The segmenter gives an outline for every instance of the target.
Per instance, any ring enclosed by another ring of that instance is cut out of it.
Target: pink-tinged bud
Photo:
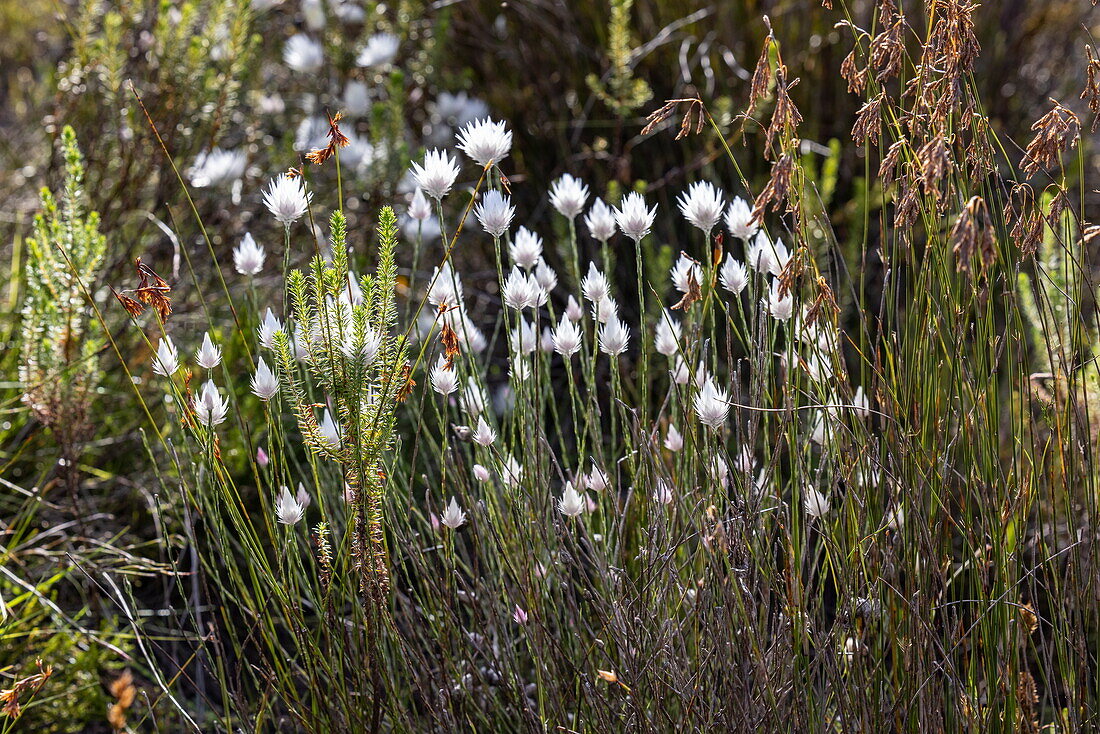
[[[528,613],[517,604],[515,607],[513,617],[514,621],[518,624],[523,625],[527,624],[528,620]]]
[[[262,447],[258,447],[256,454],[256,461],[258,465],[262,468],[266,468],[270,462],[270,460],[267,454]]]

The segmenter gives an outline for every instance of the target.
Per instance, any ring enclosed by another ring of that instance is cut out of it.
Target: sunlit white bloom
[[[608,296],[593,304],[593,316],[596,321],[601,324],[605,324],[613,320],[618,320],[618,309],[617,302]]]
[[[474,476],[478,481],[483,482],[488,481],[491,477],[491,472],[485,467],[479,464],[474,464],[472,471]]]
[[[684,439],[674,424],[670,424],[666,433],[666,437],[664,443],[665,448],[672,452],[679,452],[684,447]]]
[[[565,317],[574,322],[580,321],[583,317],[583,309],[577,301],[572,295],[569,295],[564,313]]]
[[[617,230],[615,210],[598,197],[584,218],[585,224],[594,239],[605,243],[614,235]]]
[[[582,212],[589,196],[588,186],[575,177],[569,174],[564,174],[552,184],[550,191],[550,202],[557,211],[568,219],[573,219]]]
[[[221,348],[213,343],[208,331],[204,336],[202,344],[196,355],[196,361],[198,365],[205,369],[212,369],[221,363],[222,353]]]
[[[289,38],[283,49],[283,60],[289,68],[296,72],[304,74],[314,73],[320,70],[324,63],[324,52],[320,43],[301,33],[293,35]]]
[[[169,377],[175,373],[180,368],[178,351],[170,337],[166,335],[159,343],[156,354],[153,361],[153,369],[156,374]]]
[[[617,356],[626,351],[629,341],[629,330],[618,317],[610,320],[599,329],[598,336],[599,346],[601,351],[611,356]]]
[[[319,428],[323,441],[331,448],[335,449],[339,447],[340,443],[340,430],[329,411],[326,407],[323,413],[323,417],[321,422]]]
[[[366,44],[356,58],[356,63],[359,67],[370,68],[384,67],[390,65],[396,57],[399,47],[399,39],[395,35],[388,33],[376,33],[369,38]]]
[[[809,485],[804,485],[802,492],[803,503],[805,512],[812,518],[819,519],[830,511],[830,503],[829,498],[814,487]]]
[[[466,386],[461,393],[461,403],[464,410],[472,417],[478,416],[483,412],[488,401],[484,391],[478,384],[473,375],[468,377]]]
[[[555,271],[546,263],[544,259],[540,258],[535,267],[534,278],[544,293],[548,293],[556,288],[558,283],[558,279]]]
[[[413,162],[412,167],[413,177],[417,186],[429,196],[437,200],[443,198],[451,189],[459,173],[459,169],[456,162],[447,152],[438,150],[430,150],[425,153],[423,165]]]
[[[247,159],[245,152],[241,150],[228,151],[213,147],[209,152],[199,154],[189,172],[190,183],[196,188],[225,186],[238,180],[244,175]]]
[[[655,204],[652,208],[647,208],[644,199],[639,192],[630,192],[623,200],[619,208],[615,212],[616,224],[623,233],[638,242],[647,235],[652,227],[655,218],[656,210]]]
[[[578,352],[582,345],[582,333],[577,323],[564,316],[552,333],[553,350],[567,358]]]
[[[414,193],[407,210],[409,216],[416,221],[421,222],[432,216],[432,208],[430,202],[419,187]]]
[[[748,248],[746,259],[749,266],[759,272],[765,272],[777,276],[782,272],[790,259],[790,253],[779,237],[773,243],[762,230],[757,234]]]
[[[511,308],[519,310],[537,305],[541,294],[541,289],[533,277],[526,275],[517,267],[513,266],[513,268],[503,283],[502,298],[505,304]]]
[[[261,399],[265,401],[269,400],[277,394],[279,390],[279,383],[275,374],[268,366],[261,355],[258,361],[255,373],[251,380],[251,392]]]
[[[691,289],[692,280],[697,288],[703,283],[702,270],[698,262],[682,251],[679,259],[670,271],[672,281],[677,290],[687,294]]]
[[[534,325],[521,317],[518,325],[512,332],[512,350],[521,354],[529,354],[535,351],[538,345],[538,335]]]
[[[656,482],[653,497],[654,501],[663,505],[670,505],[674,498],[672,487],[669,482],[662,478],[658,478]]]
[[[440,518],[440,522],[445,526],[451,529],[456,529],[465,523],[467,518],[466,514],[459,506],[455,497],[452,496],[451,500],[446,509]]]
[[[562,496],[558,503],[559,511],[564,515],[575,518],[585,511],[587,504],[583,495],[576,490],[571,482],[567,482]]]
[[[372,105],[370,87],[364,82],[360,80],[350,80],[345,86],[343,96],[343,105],[342,109],[348,116],[359,117],[366,116],[370,111]]]
[[[510,256],[516,265],[528,270],[534,267],[541,257],[543,249],[543,243],[542,238],[525,227],[521,226],[516,233],[509,247]]]
[[[599,492],[604,491],[610,484],[610,480],[608,476],[596,463],[594,459],[592,461],[592,468],[590,472],[584,476],[584,483],[587,488]]]
[[[692,184],[678,199],[679,210],[686,220],[709,236],[714,227],[722,217],[724,205],[724,196],[722,191],[708,182],[700,181]]]
[[[458,305],[462,302],[463,294],[463,289],[460,276],[455,272],[450,261],[446,261],[441,267],[437,267],[433,273],[428,294],[428,299],[431,304],[438,307],[444,306],[449,307]]]
[[[507,456],[502,463],[499,475],[502,480],[510,486],[517,486],[522,479],[523,470],[521,465],[512,456]]]
[[[234,266],[238,273],[245,275],[256,275],[262,270],[266,257],[264,249],[258,246],[250,233],[246,233],[237,247],[233,251]]]
[[[748,284],[748,272],[746,266],[738,260],[730,253],[726,257],[724,262],[719,271],[719,281],[725,289],[735,295],[740,294]]]
[[[734,469],[744,474],[751,474],[755,468],[755,461],[752,450],[747,446],[743,446],[737,454],[734,460]]]
[[[457,147],[484,168],[491,163],[499,164],[509,154],[512,144],[512,133],[507,130],[503,122],[494,122],[488,118],[474,120],[461,129],[457,137]]]
[[[540,338],[540,347],[542,351],[549,353],[554,351],[553,336],[553,330],[548,326],[544,326]]]
[[[694,406],[700,421],[704,424],[714,429],[718,429],[725,423],[729,410],[729,401],[728,394],[717,386],[712,378],[708,378],[702,384],[694,400]]]
[[[531,377],[531,371],[530,360],[516,357],[512,359],[510,365],[510,376],[516,383],[524,382]]]
[[[682,332],[680,323],[671,316],[667,309],[663,311],[656,327],[654,344],[658,353],[668,356],[676,354],[679,349],[679,341]]]
[[[348,360],[361,360],[362,364],[369,365],[373,362],[381,348],[382,342],[382,335],[377,331],[371,328],[367,328],[359,339],[353,329],[345,332],[344,338],[340,346],[341,351]]]
[[[495,440],[497,435],[495,431],[486,421],[483,415],[478,417],[476,426],[471,439],[476,443],[482,446],[490,446]]]
[[[281,174],[272,180],[268,188],[264,193],[263,198],[264,203],[277,221],[288,227],[300,218],[306,213],[312,194],[306,191],[301,177],[292,178],[285,174]]]
[[[194,411],[196,419],[201,424],[211,428],[225,421],[228,409],[228,399],[222,397],[218,389],[212,380],[207,380],[202,389],[199,396],[194,402]]]
[[[445,396],[450,394],[456,391],[458,386],[458,379],[457,370],[454,369],[453,364],[449,369],[447,366],[447,361],[441,356],[435,366],[431,369],[429,378],[432,388],[438,393]]]
[[[264,348],[270,349],[274,348],[274,342],[275,334],[283,330],[283,325],[275,316],[271,308],[267,308],[263,322],[258,327],[257,332],[260,345]]]
[[[464,91],[453,93],[444,91],[440,93],[434,104],[433,118],[439,122],[456,127],[460,127],[470,122],[487,116],[489,111],[486,103],[482,100],[471,97]]]
[[[868,397],[865,393],[861,385],[855,391],[852,401],[852,405],[857,416],[861,418],[868,418],[870,415],[870,402]]]
[[[275,509],[278,522],[289,525],[295,524],[301,520],[304,515],[305,508],[291,492],[286,486],[283,486],[275,504]]]
[[[470,318],[464,306],[460,304],[458,308],[451,308],[444,313],[441,318],[446,323],[456,332],[465,351],[479,353],[487,347],[487,341],[482,331]]]
[[[605,275],[597,269],[595,263],[590,263],[589,268],[581,283],[582,295],[591,302],[596,303],[609,297],[610,293],[610,287],[607,279]]]
[[[759,226],[752,221],[752,210],[746,201],[740,197],[734,197],[725,213],[725,224],[731,235],[746,242],[757,233]]]
[[[769,290],[768,296],[764,303],[767,312],[774,318],[781,321],[786,321],[790,319],[794,313],[795,305],[793,293],[788,292],[786,295],[781,296],[779,292],[780,285],[778,281],[773,281]]]
[[[510,198],[496,190],[491,190],[484,193],[480,202],[474,207],[474,215],[485,230],[494,237],[499,237],[508,229],[515,214],[515,207],[511,205]]]
[[[690,383],[691,379],[691,373],[686,363],[681,356],[677,356],[674,366],[670,371],[670,375],[674,383],[678,385],[686,385]]]

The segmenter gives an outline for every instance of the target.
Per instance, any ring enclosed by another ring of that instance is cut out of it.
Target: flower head
[[[276,516],[279,523],[290,525],[295,524],[301,520],[304,515],[305,507],[290,491],[286,486],[283,486],[275,504]]]
[[[455,272],[449,260],[440,267],[436,268],[430,281],[428,299],[431,304],[438,307],[451,307],[460,305],[463,299],[463,288],[460,276]]]
[[[740,197],[734,197],[727,209],[724,217],[726,226],[732,236],[747,242],[751,238],[757,233],[759,226],[753,222],[751,208],[745,200]]]
[[[559,511],[568,517],[576,517],[585,511],[587,504],[583,495],[576,490],[571,482],[567,482],[562,496],[558,503]]]
[[[533,277],[525,274],[517,267],[513,267],[503,284],[502,297],[505,304],[510,307],[517,310],[538,306],[544,292]]]
[[[169,377],[175,373],[180,368],[178,351],[170,337],[166,335],[159,343],[156,354],[153,361],[153,369],[156,374]]]
[[[264,202],[273,216],[287,228],[304,215],[311,200],[311,193],[306,192],[303,182],[300,177],[291,178],[286,174],[281,174],[272,180],[263,197]]]
[[[482,482],[488,481],[491,477],[491,473],[489,469],[484,466],[479,464],[475,464],[472,469],[473,476],[479,481]]]
[[[194,401],[194,410],[195,416],[199,423],[211,428],[221,423],[226,419],[228,408],[228,398],[223,398],[212,380],[207,380],[203,387],[197,400]]]
[[[553,207],[561,214],[571,220],[582,212],[589,195],[589,189],[582,181],[569,174],[564,174],[552,184],[550,192],[550,201]]]
[[[422,222],[428,219],[432,216],[432,210],[431,205],[421,188],[417,188],[409,204],[407,211],[409,217],[418,222]]]
[[[610,480],[607,474],[592,459],[592,468],[590,472],[584,476],[584,483],[587,488],[599,492],[605,490],[610,484]]]
[[[458,377],[457,372],[452,365],[449,366],[447,360],[441,356],[435,366],[431,369],[429,378],[432,388],[438,393],[445,396],[455,392],[458,386]]]
[[[195,188],[216,187],[230,184],[238,180],[243,176],[247,160],[245,152],[240,150],[228,151],[213,147],[209,152],[199,154],[189,172],[190,182]]]
[[[261,355],[258,361],[255,373],[251,380],[251,392],[264,401],[268,401],[278,393],[279,389],[279,383],[276,375],[268,366]]]
[[[616,224],[623,233],[637,242],[648,234],[654,222],[656,211],[656,206],[647,209],[645,202],[641,194],[637,192],[630,192],[623,200],[620,208],[615,211]]]
[[[694,406],[700,421],[704,424],[714,429],[720,428],[726,420],[729,410],[729,401],[727,393],[716,386],[712,377],[703,382],[703,383],[695,397]]]
[[[239,244],[233,251],[234,266],[238,273],[245,275],[255,275],[261,271],[265,261],[265,252],[262,247],[258,246],[250,233],[246,233],[242,238]]]
[[[765,272],[778,276],[783,270],[790,258],[790,254],[780,238],[773,243],[762,230],[756,235],[748,249],[747,260],[749,266],[759,272]]]
[[[679,198],[678,203],[680,211],[687,221],[704,232],[708,237],[716,224],[721,219],[724,207],[723,192],[708,182],[703,181],[692,184]]]
[[[584,218],[585,224],[594,239],[601,242],[606,242],[617,232],[615,210],[598,197]]]
[[[541,237],[525,227],[521,226],[517,231],[509,248],[510,255],[515,264],[525,269],[529,270],[535,266],[541,258],[543,249],[543,242]]]
[[[483,195],[480,202],[474,209],[475,216],[485,230],[494,237],[499,237],[508,229],[515,214],[515,207],[511,205],[510,198],[496,190],[490,190]]]
[[[429,196],[437,200],[443,198],[451,189],[459,173],[459,169],[454,159],[446,151],[430,150],[425,153],[423,165],[413,162],[412,167],[412,173],[417,185],[421,189]]]
[[[748,280],[748,274],[745,265],[733,257],[732,253],[727,255],[725,260],[719,271],[719,280],[722,286],[728,291],[735,295],[739,294],[747,286]]]
[[[449,504],[440,519],[440,522],[445,526],[451,529],[456,529],[465,523],[467,518],[466,514],[459,506],[453,495]]]
[[[340,444],[340,431],[329,410],[325,407],[322,420],[319,427],[322,439],[327,446],[334,449],[338,448]]]
[[[583,317],[583,310],[580,305],[573,296],[569,294],[564,314],[570,321],[579,322]]]
[[[793,294],[789,292],[785,295],[780,296],[780,285],[778,281],[773,281],[764,305],[768,313],[774,318],[781,321],[787,321],[792,317],[795,309],[794,298]]]
[[[512,133],[507,130],[503,122],[494,122],[488,118],[474,120],[461,129],[457,137],[458,147],[481,166],[486,167],[493,163],[499,164],[509,154],[512,144]]]
[[[300,33],[294,35],[289,38],[283,49],[283,60],[289,68],[298,73],[307,74],[315,73],[320,70],[324,63],[324,55],[322,45],[306,35]]]
[[[625,352],[629,342],[629,331],[623,322],[618,317],[611,319],[600,328],[598,334],[599,348],[605,353],[611,356],[617,356]]]
[[[553,350],[567,359],[579,351],[582,345],[582,333],[577,324],[566,316],[564,316],[552,333]]]
[[[698,262],[682,251],[679,259],[670,271],[672,281],[677,290],[683,293],[687,293],[691,290],[692,278],[696,287],[702,284],[703,280],[702,270]]]
[[[222,350],[212,342],[209,332],[206,332],[202,344],[196,355],[196,362],[205,369],[212,369],[218,365],[221,361],[222,355]]]
[[[655,348],[659,353],[669,357],[679,352],[679,340],[681,336],[681,324],[673,318],[666,308],[659,319],[655,333]]]
[[[670,424],[666,433],[666,437],[664,443],[665,448],[672,452],[678,452],[684,447],[684,439],[674,424]]]
[[[395,35],[388,33],[376,33],[370,37],[356,59],[356,64],[361,67],[385,67],[392,63],[397,54],[399,46],[399,39]]]
[[[480,415],[473,433],[472,438],[474,442],[482,446],[490,446],[495,440],[497,435],[495,431],[485,420],[484,415]]]
[[[806,484],[803,488],[802,497],[805,512],[812,518],[817,519],[822,517],[830,511],[830,503],[829,498],[814,487]]]
[[[283,330],[283,325],[274,314],[271,308],[267,308],[263,321],[257,330],[258,338],[261,346],[268,349],[274,349],[274,338],[276,333]]]
[[[547,294],[556,288],[558,281],[556,273],[545,261],[541,257],[535,267],[534,278],[542,291]],[[546,302],[544,298],[542,302]]]
[[[581,285],[582,293],[585,298],[594,303],[597,303],[609,297],[610,291],[610,286],[605,275],[597,269],[595,263],[590,263],[587,273],[582,280]]]

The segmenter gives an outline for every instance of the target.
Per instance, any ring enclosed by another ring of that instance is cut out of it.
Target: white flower
[[[618,227],[625,235],[638,242],[648,234],[654,222],[656,211],[656,205],[648,210],[641,194],[637,192],[631,192],[624,198],[620,207],[615,212],[615,219]]]
[[[205,369],[213,369],[221,362],[222,350],[212,342],[209,332],[206,332],[202,344],[196,355],[196,363]]]
[[[714,227],[722,216],[724,205],[723,192],[708,182],[696,182],[690,186],[686,192],[682,193],[678,200],[679,210],[686,220],[709,236]]]
[[[656,482],[653,497],[654,501],[663,505],[669,505],[673,501],[674,497],[671,485],[666,480],[659,478]]]
[[[583,317],[583,310],[580,305],[572,295],[569,294],[564,314],[570,321],[579,322]]]
[[[340,431],[329,410],[325,408],[319,428],[324,443],[331,448],[335,449],[339,447],[340,443]]]
[[[217,187],[233,183],[241,178],[245,170],[247,159],[245,152],[240,150],[228,151],[216,147],[205,153],[200,153],[189,172],[190,182],[195,188]]]
[[[500,476],[502,480],[510,486],[517,486],[521,481],[523,472],[522,467],[513,457],[509,456],[502,463],[500,471]]]
[[[812,518],[820,518],[829,512],[830,508],[830,503],[829,498],[814,487],[809,485],[804,485],[802,495],[805,512]]]
[[[167,377],[172,375],[180,368],[178,352],[170,337],[166,335],[159,343],[153,363],[153,369],[155,373]]]
[[[483,195],[480,202],[474,209],[475,216],[485,230],[494,237],[499,237],[508,229],[515,214],[515,207],[511,205],[510,198],[496,190],[490,190]]]
[[[678,385],[685,385],[689,383],[691,379],[691,373],[685,362],[681,356],[677,356],[674,366],[670,371],[673,382]]]
[[[738,453],[734,461],[734,468],[744,474],[751,474],[755,467],[755,462],[752,449],[745,445]]]
[[[290,525],[295,524],[301,520],[304,514],[305,507],[290,491],[286,486],[283,486],[275,504],[276,515],[279,523]]]
[[[440,519],[440,522],[445,526],[451,529],[456,529],[465,523],[467,518],[465,513],[459,506],[453,495],[449,504]]]
[[[584,483],[587,488],[599,492],[605,490],[610,484],[610,480],[607,474],[599,468],[593,458],[592,463],[592,469],[588,474],[584,476]]]
[[[458,127],[480,118],[487,116],[489,111],[485,102],[479,99],[470,97],[467,92],[463,91],[452,93],[444,91],[440,93],[435,102],[433,117],[436,121]]]
[[[853,396],[852,403],[856,415],[861,418],[866,418],[870,416],[870,402],[868,396],[864,393],[863,386],[858,386]]]
[[[511,333],[512,340],[511,345],[513,351],[522,354],[529,354],[535,351],[538,345],[538,335],[533,324],[521,317],[516,328]]]
[[[515,264],[528,270],[534,267],[541,258],[543,247],[542,238],[525,227],[521,226],[516,233],[509,247],[509,253]]]
[[[585,224],[594,239],[601,242],[606,242],[617,232],[615,211],[601,199],[597,198],[584,219]]]
[[[430,382],[433,389],[438,393],[445,396],[455,392],[458,386],[458,379],[457,372],[452,365],[449,369],[447,366],[447,360],[440,356],[436,365],[430,370]]]
[[[719,455],[715,455],[707,467],[712,479],[716,485],[723,488],[726,487],[729,473],[729,469],[728,465],[723,457]]]
[[[502,298],[505,304],[511,308],[519,310],[534,306],[537,301],[538,295],[536,291],[541,290],[533,279],[526,275],[517,267],[513,266],[512,270],[504,281],[502,289]]]
[[[474,120],[461,129],[457,137],[458,147],[481,166],[486,167],[493,163],[499,164],[509,154],[512,144],[512,133],[507,130],[503,122],[494,122],[487,118],[479,120]]]
[[[558,504],[559,510],[564,516],[575,518],[585,511],[587,504],[583,495],[576,490],[572,483],[567,482],[562,496]]]
[[[769,290],[767,298],[764,304],[767,311],[773,318],[782,321],[788,321],[792,316],[795,309],[794,298],[793,294],[789,292],[784,296],[780,296],[779,291],[779,281],[773,281]]]
[[[580,350],[582,343],[582,334],[580,329],[574,321],[570,320],[567,316],[563,317],[553,332],[552,336],[553,350],[567,359]]]
[[[275,316],[271,308],[267,308],[263,321],[257,330],[259,342],[262,347],[270,349],[274,348],[274,338],[276,333],[283,330],[283,326],[279,320]]]
[[[680,323],[672,318],[670,312],[666,309],[659,320],[655,332],[655,347],[658,352],[666,356],[671,356],[677,353],[679,349],[679,341],[682,332]]]
[[[357,57],[356,64],[360,67],[385,67],[392,63],[397,54],[399,46],[399,40],[395,35],[388,33],[378,33],[371,36]]]
[[[492,477],[489,469],[479,464],[474,464],[472,471],[474,476],[478,481],[483,482],[487,481]]]
[[[526,381],[531,376],[531,368],[529,360],[521,358],[513,358],[510,364],[510,377],[517,383]]]
[[[555,289],[558,283],[557,274],[541,257],[535,267],[534,276],[537,283],[543,292],[547,294]]]
[[[748,249],[747,264],[758,272],[766,272],[776,276],[780,274],[790,259],[790,254],[780,237],[773,243],[762,230],[756,236]]]
[[[599,347],[605,353],[611,356],[621,355],[626,350],[629,340],[629,331],[623,322],[616,317],[610,320],[599,329],[598,335]]]
[[[490,446],[495,440],[497,435],[493,428],[486,422],[484,416],[482,415],[478,417],[476,426],[471,439],[476,443],[482,446]]]
[[[713,378],[709,378],[703,382],[694,400],[694,406],[700,421],[704,424],[714,429],[720,428],[726,420],[729,410],[729,399],[727,393],[716,386]]]
[[[464,306],[460,305],[456,308],[451,308],[440,317],[457,333],[465,350],[469,352],[483,352],[488,343],[483,333],[469,317]]]
[[[302,0],[301,7],[303,18],[308,28],[315,31],[324,28],[326,24],[326,17],[323,5],[321,0]]]
[[[580,180],[569,174],[564,174],[552,184],[550,192],[550,201],[553,207],[561,214],[571,220],[582,212],[586,203],[589,193],[588,187]]]
[[[467,380],[467,384],[461,395],[461,403],[463,408],[471,417],[475,417],[479,415],[483,412],[488,401],[484,391],[477,383],[474,376],[470,375]]]
[[[281,174],[272,180],[263,197],[264,203],[275,218],[287,228],[306,213],[312,195],[306,191],[301,177],[290,178],[287,174]]]
[[[459,305],[463,299],[463,289],[460,276],[455,272],[449,260],[434,270],[428,294],[428,299],[431,304],[438,307],[450,307]]]
[[[588,271],[582,280],[581,286],[584,297],[595,304],[609,297],[610,291],[610,287],[607,279],[605,275],[597,269],[595,263],[590,263]]]
[[[238,273],[245,275],[256,275],[262,270],[265,260],[265,252],[263,248],[258,246],[250,233],[246,233],[237,247],[233,251],[234,266]]]
[[[366,116],[370,111],[372,102],[370,88],[365,82],[358,80],[351,80],[345,86],[343,96],[343,110],[348,116],[359,117]]]
[[[299,33],[294,35],[289,38],[283,49],[283,60],[289,68],[296,72],[304,74],[310,74],[318,72],[324,64],[324,53],[321,44],[307,36]]]
[[[251,392],[264,401],[269,400],[276,395],[279,389],[279,383],[275,374],[268,366],[262,356],[258,359],[256,371],[251,380]]]
[[[432,216],[432,209],[430,203],[419,187],[414,193],[407,210],[408,215],[415,221],[422,222]]]
[[[746,242],[757,233],[759,226],[752,222],[752,210],[746,201],[740,197],[734,197],[725,214],[725,224],[731,235]]]
[[[827,424],[827,415],[826,411],[821,410],[817,411],[811,428],[810,439],[819,445],[823,445],[829,437],[829,428]]]
[[[439,200],[449,192],[459,173],[459,169],[454,159],[446,151],[434,150],[426,151],[423,165],[413,162],[412,167],[413,177],[418,187],[434,199]]]
[[[381,348],[382,342],[382,335],[372,328],[367,328],[362,335],[362,340],[356,337],[354,329],[347,330],[340,348],[345,357],[350,360],[361,360],[363,365],[369,365],[373,362]]]
[[[682,436],[674,424],[670,424],[666,433],[666,437],[664,443],[665,448],[672,452],[678,452],[684,447],[684,441]]]
[[[606,297],[593,304],[593,315],[596,321],[601,324],[605,324],[614,319],[618,319],[618,309],[617,302],[613,299],[609,297]]]
[[[689,292],[692,279],[697,287],[701,285],[703,281],[702,270],[698,262],[691,258],[686,253],[682,252],[679,259],[670,271],[671,278],[674,285],[678,291],[685,293]]]
[[[719,280],[722,286],[728,291],[737,296],[748,285],[748,273],[745,265],[733,257],[732,253],[726,255],[725,261],[719,271]]]
[[[223,398],[212,380],[207,380],[202,389],[198,398],[194,403],[194,411],[196,419],[202,424],[211,428],[225,421],[228,409],[228,398]]]

